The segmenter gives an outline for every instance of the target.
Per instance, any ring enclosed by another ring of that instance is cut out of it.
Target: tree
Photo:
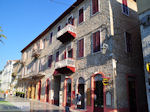
[[[4,42],[2,40],[2,38],[5,38],[6,40],[6,36],[2,34],[1,34],[3,31],[0,26],[0,38],[0,42]]]

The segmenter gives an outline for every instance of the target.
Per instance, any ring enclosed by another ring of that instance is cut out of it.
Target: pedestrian
[[[69,105],[67,102],[65,109],[65,112],[70,112]]]
[[[6,98],[6,95],[4,91],[4,98]]]

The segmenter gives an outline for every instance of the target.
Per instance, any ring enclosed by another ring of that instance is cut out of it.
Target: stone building
[[[62,106],[70,105],[70,108],[89,112],[111,112],[146,112],[147,110],[143,70],[141,46],[139,28],[137,28],[138,20],[136,2],[132,0],[78,0],[71,6],[59,17],[45,30],[21,51],[22,53],[22,58],[21,60],[24,66],[22,69],[22,77],[20,81],[28,98],[35,99],[57,105]],[[77,95],[81,97],[77,103]]]
[[[147,97],[149,112],[150,112],[150,78],[149,73],[146,69],[146,64],[149,64],[150,62],[150,44],[149,46],[150,40],[150,1],[148,0],[137,0],[138,12],[140,22],[141,36],[142,45],[143,51],[144,64],[145,76],[145,83],[146,87]]]

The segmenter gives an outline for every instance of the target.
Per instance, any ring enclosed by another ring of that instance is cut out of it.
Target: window
[[[127,0],[122,0],[122,10],[123,14],[127,15],[128,17],[129,13],[129,9],[127,5]]]
[[[100,31],[96,31],[98,32],[93,33],[93,53],[100,51]]]
[[[82,7],[79,11],[79,24],[84,21],[84,9]]]
[[[98,6],[99,8],[98,1],[98,0],[92,0],[92,14],[94,14],[99,11],[99,9]]]
[[[47,40],[43,39],[42,46],[43,44],[43,50],[45,47],[45,41]]]
[[[68,52],[68,58],[73,58],[73,49],[70,49]]]
[[[61,26],[59,24],[58,29],[59,32],[61,30]]]
[[[63,59],[66,59],[66,52],[65,50]]]
[[[127,32],[125,32],[125,37],[126,47],[126,51],[127,53],[131,52],[131,45],[132,41],[131,38],[131,34]]]
[[[49,42],[51,45],[52,42],[53,32],[50,33],[50,38]]]
[[[78,57],[83,57],[84,55],[84,39],[82,39],[78,41]]]
[[[70,16],[68,19],[68,24],[74,25],[74,20],[73,16]]]
[[[48,67],[51,67],[52,63],[52,56],[51,54],[48,58]]]
[[[59,52],[60,51],[56,52],[56,62],[60,61],[59,60]]]

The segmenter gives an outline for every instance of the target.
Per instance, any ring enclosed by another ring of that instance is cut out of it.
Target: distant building
[[[17,85],[20,74],[19,73],[20,68],[21,64],[19,59],[18,61],[15,61],[17,62],[13,64],[13,68],[12,77],[11,85],[10,89],[12,94],[16,92],[17,91],[16,87],[17,89]]]
[[[1,81],[2,77],[2,71],[0,71],[0,91],[1,89],[1,85],[2,79]]]
[[[138,12],[140,21],[141,35],[142,45],[143,51],[144,63],[145,75],[146,89],[147,95],[147,99],[148,103],[149,111],[150,112],[150,73],[148,73],[148,71],[146,69],[146,64],[150,63],[150,0],[137,0]]]
[[[4,68],[1,76],[1,89],[5,91],[8,90],[10,90],[10,88],[12,80],[13,67],[14,65],[18,60],[8,60],[7,63]]]

